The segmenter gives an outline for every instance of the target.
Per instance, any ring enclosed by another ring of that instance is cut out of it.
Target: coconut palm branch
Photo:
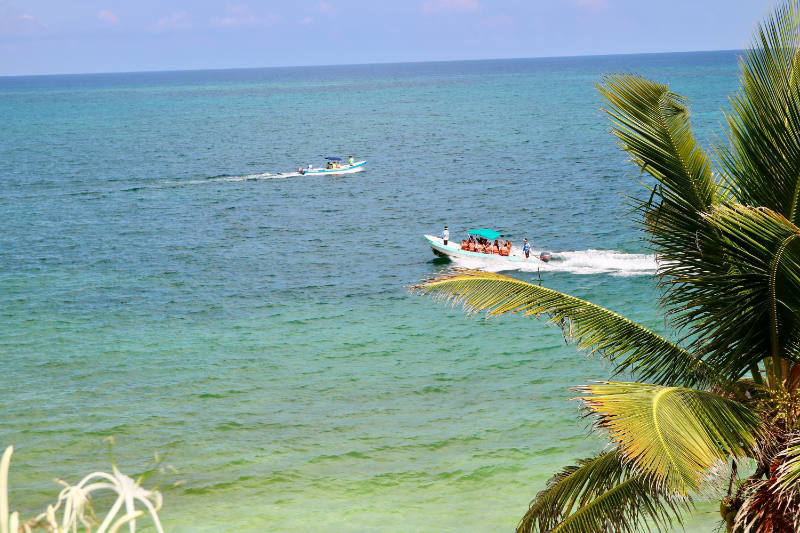
[[[758,26],[752,46],[745,52],[741,67],[741,90],[732,100],[733,109],[727,117],[729,128],[729,146],[719,146],[720,171],[737,202],[747,205],[766,207],[783,215],[793,224],[800,225],[800,111],[800,33],[797,29],[800,12],[800,6],[796,0],[777,7],[769,18]]]
[[[636,76],[620,74],[607,77],[597,88],[607,107],[605,111],[612,122],[612,131],[634,163],[657,180],[648,200],[635,202],[636,207],[641,211],[643,228],[650,234],[653,246],[660,258],[659,275],[671,279],[679,279],[713,267],[715,271],[720,267],[713,236],[709,236],[707,226],[701,215],[721,199],[719,188],[713,177],[709,158],[699,146],[692,133],[686,99],[670,91],[667,85],[653,82]],[[678,289],[675,296],[682,302],[682,294]]]
[[[720,245],[729,267],[729,273],[724,276],[699,277],[694,283],[707,286],[702,297],[702,308],[693,313],[698,325],[695,331],[699,332],[706,343],[704,348],[709,354],[706,359],[733,377],[738,377],[749,367],[768,357],[774,358],[774,367],[768,364],[768,370],[777,375],[778,387],[789,378],[789,361],[800,361],[798,350],[800,340],[800,230],[779,213],[767,209],[735,205],[716,207],[705,217],[720,235]],[[741,332],[754,332],[754,335],[741,335]]]
[[[658,275],[662,289],[661,303],[674,325],[684,336],[681,342],[702,360],[709,348],[698,316],[705,312],[704,303],[713,297],[716,288],[708,279],[723,279],[730,271],[719,243],[719,237],[704,215],[716,205],[725,201],[726,197],[714,179],[708,157],[699,147],[692,134],[685,99],[669,91],[668,86],[630,75],[608,76],[598,89],[607,106],[605,110],[610,118],[614,135],[618,138],[623,149],[631,155],[631,160],[656,180],[647,200],[633,200],[640,217],[639,222],[650,238],[650,244],[659,261]],[[760,379],[757,367],[749,368],[755,379]],[[759,332],[742,331],[755,337]]]
[[[682,348],[640,325],[596,304],[543,287],[502,275],[480,271],[459,269],[412,287],[412,291],[435,295],[461,305],[470,312],[486,311],[490,317],[510,313],[521,313],[527,316],[549,316],[550,322],[561,326],[566,340],[574,341],[580,349],[599,354],[613,363],[617,372],[630,372],[644,380],[655,380],[661,383],[695,386],[721,382],[721,377],[715,367],[704,362]]]
[[[758,415],[745,405],[709,392],[680,387],[668,387],[637,383],[601,382],[576,388],[583,395],[580,399],[588,410],[597,417],[597,427],[606,431],[625,459],[635,464],[638,470],[652,476],[656,483],[670,492],[685,494],[699,489],[711,468],[727,460],[730,456],[746,457],[755,441],[754,433],[761,425]]]
[[[668,528],[674,522],[680,522],[680,512],[691,508],[691,500],[671,495],[658,489],[646,476],[636,473],[615,449],[588,459],[579,461],[577,465],[567,467],[549,480],[545,489],[538,494],[518,526],[517,533],[549,532],[553,531],[570,532],[601,531],[610,524],[618,531],[638,531],[645,522],[659,530]]]
[[[800,316],[784,308],[775,308],[777,284],[770,284],[771,269],[753,270],[737,256],[744,251],[766,258],[776,258],[779,276],[787,270],[788,255],[793,255],[794,225],[789,221],[781,228],[770,226],[774,231],[763,246],[758,240],[738,238],[734,246],[726,246],[725,224],[715,223],[708,213],[723,205],[735,210],[735,200],[754,201],[759,194],[754,184],[754,196],[747,196],[741,191],[755,179],[752,175],[725,178],[731,189],[727,196],[722,194],[711,176],[707,161],[692,138],[683,99],[669,92],[666,86],[631,76],[610,76],[599,89],[607,104],[614,131],[625,149],[633,154],[633,161],[659,181],[648,201],[639,204],[643,216],[642,223],[651,236],[651,244],[659,259],[659,273],[663,288],[662,303],[678,328],[686,328],[684,342],[696,356],[724,370],[729,380],[737,379],[749,371],[759,380],[759,362],[770,356],[774,359],[766,364],[773,383],[782,381],[789,370],[787,362],[775,358],[796,359],[787,347],[797,345]],[[786,171],[792,182],[765,172],[762,187],[769,189],[773,179],[782,179],[784,189],[781,198],[800,192],[800,147],[791,157],[786,149],[781,157],[796,160],[797,166]],[[786,75],[786,50],[767,52],[765,48],[750,53],[750,70],[761,72],[752,63],[759,58],[772,58],[772,76],[777,76],[782,64]],[[795,6],[778,12],[770,34],[773,45],[780,41],[779,31],[792,32],[786,17],[798,15]],[[784,111],[798,120],[796,125],[788,124],[792,132],[800,131],[800,100],[795,81],[784,88],[797,110]],[[756,213],[738,210],[739,219],[749,216],[760,220]],[[763,201],[790,212],[788,208],[764,197]],[[765,151],[775,143],[768,138],[763,142]],[[800,145],[800,138],[793,133],[791,141]],[[754,120],[761,127],[771,131],[766,123]],[[764,110],[751,101],[751,109]],[[773,336],[763,334],[772,328]],[[785,126],[789,118],[779,120]],[[779,337],[774,335],[781,325]]]

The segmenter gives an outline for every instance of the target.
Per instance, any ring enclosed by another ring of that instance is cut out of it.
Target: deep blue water
[[[727,97],[737,86],[736,52],[232,70],[0,78],[0,323],[5,375],[0,385],[3,413],[0,444],[13,444],[11,506],[33,515],[58,492],[53,475],[76,481],[81,474],[109,466],[103,436],[115,436],[114,454],[123,470],[142,470],[156,450],[180,471],[183,487],[166,490],[162,517],[170,531],[293,531],[320,526],[336,531],[510,531],[552,471],[601,449],[602,441],[588,434],[566,387],[609,376],[607,366],[564,345],[558,330],[519,316],[485,321],[407,293],[409,285],[452,266],[434,259],[421,237],[448,224],[455,239],[472,227],[495,227],[517,242],[524,236],[563,257],[556,267],[538,274],[533,268],[512,274],[595,301],[660,330],[654,279],[619,268],[619,262],[647,263],[646,247],[628,215],[625,196],[643,194],[638,173],[616,146],[594,85],[608,72],[634,72],[663,82],[690,99],[695,133],[705,145],[721,132]],[[331,154],[368,160],[367,172],[339,177],[280,177]],[[717,518],[705,510],[696,526],[702,530]]]

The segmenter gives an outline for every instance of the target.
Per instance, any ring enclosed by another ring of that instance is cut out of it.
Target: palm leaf
[[[613,131],[635,163],[654,177],[663,185],[662,197],[692,216],[709,208],[714,203],[717,187],[713,179],[708,158],[698,145],[692,134],[685,99],[679,95],[670,92],[667,85],[657,83],[635,76],[621,74],[608,76],[598,88],[601,95],[608,106],[606,112],[612,121]]]
[[[715,207],[706,217],[720,236],[720,248],[728,267],[728,274],[699,276],[690,282],[695,289],[696,308],[686,314],[697,324],[693,329],[696,349],[707,354],[703,359],[724,370],[732,378],[739,377],[751,366],[770,356],[796,361],[800,359],[797,349],[800,335],[800,230],[780,214],[764,208],[759,209],[735,205]],[[748,331],[758,332],[756,335],[741,335]]]
[[[607,77],[597,89],[607,105],[605,110],[612,122],[612,131],[633,162],[656,179],[658,183],[647,201],[634,202],[643,217],[641,221],[645,230],[650,234],[654,250],[660,256],[659,273],[663,278],[678,278],[709,268],[709,259],[704,255],[714,252],[714,238],[707,235],[707,227],[701,215],[719,200],[718,187],[713,177],[708,157],[699,147],[692,133],[685,98],[669,91],[668,86],[634,76],[621,74]],[[664,303],[680,305],[680,291],[677,303],[667,299]]]
[[[792,0],[776,8],[768,19],[758,26],[752,46],[745,52],[741,67],[741,90],[732,100],[733,109],[728,116],[730,146],[719,146],[718,151],[725,178],[738,202],[753,206],[763,206],[782,214],[795,225],[800,225],[800,134],[800,70],[800,2]]]
[[[617,372],[630,371],[645,380],[655,380],[666,384],[705,385],[715,381],[718,375],[713,367],[694,357],[690,353],[646,328],[609,310],[581,299],[503,275],[471,270],[457,270],[433,279],[411,288],[422,293],[435,295],[463,305],[469,312],[487,311],[489,317],[509,313],[521,313],[527,316],[548,315],[551,322],[561,326],[566,339],[576,342],[579,348],[600,354],[613,363]]]
[[[658,484],[669,491],[684,494],[698,489],[710,469],[731,456],[744,457],[755,441],[754,433],[759,427],[759,418],[746,406],[709,392],[679,387],[667,387],[637,383],[602,382],[579,387],[579,392],[587,395],[580,398],[589,411],[597,417],[597,426],[607,431],[623,456],[641,471],[652,475]]]
[[[613,524],[615,531],[639,531],[646,521],[657,529],[667,529],[673,521],[680,522],[680,511],[691,507],[690,500],[673,496],[659,491],[645,477],[634,472],[629,464],[625,464],[621,455],[615,449],[586,460],[579,461],[577,465],[567,467],[549,480],[546,489],[539,493],[518,526],[517,533],[527,533],[557,531],[572,532],[601,531],[607,523]]]

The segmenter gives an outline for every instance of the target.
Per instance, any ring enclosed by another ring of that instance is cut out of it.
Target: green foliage
[[[796,226],[800,221],[798,198],[800,191],[800,67],[800,32],[797,25],[800,20],[800,4],[793,0],[776,7],[772,15],[758,27],[751,46],[745,52],[741,68],[741,90],[732,100],[733,110],[727,117],[729,128],[729,146],[719,146],[720,170],[736,202],[746,205],[765,207],[782,215]]]
[[[760,420],[756,414],[744,405],[709,392],[679,387],[667,387],[637,383],[602,382],[576,388],[584,395],[580,398],[588,410],[597,417],[597,427],[606,431],[624,459],[633,463],[639,471],[648,473],[657,485],[670,493],[685,494],[698,490],[711,468],[725,462],[730,456],[746,457],[755,441],[754,433],[760,426]]]
[[[601,531],[609,524],[613,524],[615,532],[636,531],[634,525],[646,518],[656,529],[669,529],[673,522],[680,522],[680,511],[691,508],[691,500],[675,497],[659,489],[647,477],[637,473],[617,451],[610,451],[588,459],[579,461],[577,465],[567,467],[549,480],[546,489],[539,493],[518,526],[517,533],[532,533],[556,531],[571,532]]]
[[[706,360],[726,369],[729,374],[742,375],[749,366],[757,364],[767,356],[775,356],[792,361],[799,361],[797,347],[800,340],[800,246],[800,230],[780,214],[765,208],[755,208],[736,204],[716,207],[706,217],[710,225],[718,232],[721,251],[728,266],[728,273],[723,276],[702,276],[694,284],[705,285],[701,298],[703,312],[696,315],[699,324],[697,328],[705,342],[704,350],[709,354]]]
[[[469,312],[486,311],[490,317],[510,313],[518,313],[535,316],[547,315],[551,322],[560,326],[567,339],[576,342],[579,348],[601,355],[613,363],[617,372],[630,372],[640,378],[668,384],[701,385],[716,382],[716,370],[678,346],[644,327],[596,304],[543,287],[502,275],[480,271],[458,269],[449,274],[428,280],[412,289],[424,293],[433,294],[461,305]]]

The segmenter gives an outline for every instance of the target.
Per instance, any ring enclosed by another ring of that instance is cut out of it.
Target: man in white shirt
[[[448,245],[449,235],[448,227],[444,225],[444,230],[442,231],[441,236],[444,245]]]

